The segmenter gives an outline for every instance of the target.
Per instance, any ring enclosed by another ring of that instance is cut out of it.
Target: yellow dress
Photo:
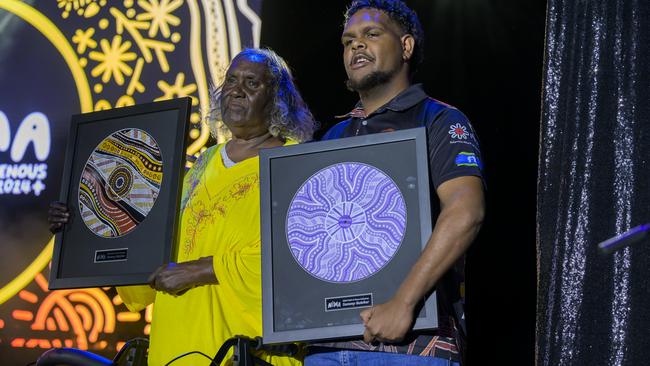
[[[153,301],[154,306],[150,337],[149,366],[162,366],[177,356],[190,351],[200,351],[213,358],[224,341],[236,335],[262,336],[261,297],[261,283],[259,157],[249,158],[229,168],[224,167],[219,150],[226,145],[218,145],[205,151],[184,179],[181,207],[180,236],[177,263],[212,256],[218,284],[196,287],[177,297],[154,291],[147,286],[132,286],[118,288],[118,292],[131,311],[141,310]],[[172,366],[193,365],[209,365],[209,360],[201,355],[193,354],[174,362]],[[265,355],[264,360],[275,365],[301,365],[298,360],[286,357],[273,357]]]

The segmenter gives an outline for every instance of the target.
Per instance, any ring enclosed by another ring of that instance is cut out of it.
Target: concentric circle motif
[[[125,166],[119,166],[114,169],[108,179],[108,183],[106,192],[111,199],[118,200],[124,198],[130,191],[132,187],[133,183],[133,175],[129,169]]]
[[[120,237],[134,230],[146,217],[152,208],[159,194],[163,175],[162,164],[162,156],[157,142],[148,134],[140,129],[130,128],[115,132],[100,142],[89,158],[83,170],[79,186],[78,195],[80,214],[86,226],[96,235],[109,238]]]
[[[314,277],[330,282],[343,283],[355,282],[373,275],[390,262],[400,246],[404,236],[407,222],[405,202],[401,192],[392,179],[379,169],[362,163],[347,162],[331,165],[319,171],[308,179],[298,190],[290,204],[287,216],[287,239],[292,254],[300,266]]]

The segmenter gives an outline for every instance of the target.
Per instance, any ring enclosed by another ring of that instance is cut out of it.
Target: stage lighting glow
[[[7,364],[27,364],[31,359],[20,357],[15,349],[65,347],[112,351],[124,344],[126,333],[116,331],[117,324],[125,324],[132,337],[149,333],[152,307],[143,313],[130,313],[113,289],[91,289],[59,294],[47,291],[47,280],[43,275],[52,255],[52,241],[45,224],[47,203],[58,197],[60,175],[70,115],[184,96],[192,97],[188,154],[197,156],[204,151],[210,135],[209,128],[203,117],[209,104],[209,84],[219,84],[232,56],[246,46],[259,46],[261,0],[235,1],[210,0],[156,1],[59,0],[48,2],[26,2],[15,0],[0,0],[0,45],[0,85],[5,85],[0,90],[0,202],[0,241],[7,249],[0,258],[0,357]],[[9,360],[2,352],[2,347],[12,347]]]

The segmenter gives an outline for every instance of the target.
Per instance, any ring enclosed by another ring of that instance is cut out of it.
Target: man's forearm
[[[434,230],[426,246],[421,255],[394,296],[395,300],[401,301],[406,305],[413,307],[429,292],[449,268],[463,255],[478,233],[483,219],[483,207],[481,206],[470,210],[466,207],[459,206],[443,209],[437,220]]]
[[[442,184],[436,190],[441,203],[441,211],[432,234],[424,250],[395,294],[388,302],[365,309],[360,313],[365,325],[364,338],[366,342],[378,341],[389,342],[400,342],[413,324],[414,308],[434,286],[443,275],[463,254],[476,236],[482,223],[484,212],[483,187],[480,178],[472,176],[454,178]]]
[[[412,325],[415,307],[433,287],[443,275],[458,259],[465,251],[475,237],[480,227],[483,215],[482,200],[480,196],[480,205],[473,209],[468,210],[467,205],[449,206],[442,211],[437,221],[435,229],[422,254],[409,273],[394,296],[387,302],[362,311],[360,315],[365,324],[364,338],[366,342],[378,341],[389,342],[397,342],[401,341]]]

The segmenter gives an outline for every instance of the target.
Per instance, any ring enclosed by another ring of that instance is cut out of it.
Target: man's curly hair
[[[298,142],[303,142],[311,140],[314,132],[318,127],[317,123],[294,83],[291,72],[286,62],[272,50],[268,49],[247,48],[237,54],[233,60],[244,57],[257,61],[259,60],[264,63],[270,78],[271,96],[270,106],[266,119],[269,131],[273,136],[292,139]],[[209,123],[212,134],[216,139],[217,122],[222,121],[221,108],[222,84],[210,90],[210,110],[208,116]]]
[[[411,9],[401,0],[354,0],[348,8],[346,12],[344,26],[355,13],[362,9],[371,8],[385,12],[394,22],[399,25],[404,34],[408,34],[412,35],[415,41],[414,51],[410,61],[410,73],[414,74],[417,69],[422,62],[424,57],[424,33],[420,22],[416,13]]]

